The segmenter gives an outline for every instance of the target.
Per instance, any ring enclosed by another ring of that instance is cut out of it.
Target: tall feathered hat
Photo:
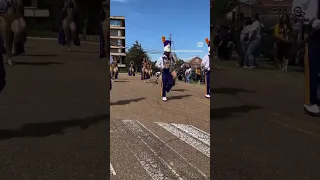
[[[166,40],[165,36],[162,36],[162,40],[164,47],[164,52],[171,52],[171,41],[170,40]]]
[[[208,46],[208,52],[210,52],[210,41],[207,37],[205,40]]]

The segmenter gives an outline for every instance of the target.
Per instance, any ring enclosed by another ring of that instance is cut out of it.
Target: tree
[[[227,13],[231,11],[238,5],[239,5],[239,1],[237,0],[210,0],[210,46],[213,47],[213,40],[215,36],[215,31],[214,29],[218,19],[222,18],[222,17],[226,16]],[[211,48],[210,57],[210,59],[213,59],[214,57],[212,50],[214,48]]]
[[[211,0],[210,12],[210,16],[211,24],[215,24],[219,18],[226,16],[227,13],[233,10],[236,6],[240,4],[240,1],[236,0]]]
[[[176,62],[177,67],[179,67],[180,69],[181,65],[183,65],[185,63],[182,59],[178,59],[177,64]]]
[[[127,52],[126,53],[126,62],[129,63],[132,61],[133,61],[136,66],[140,66],[142,62],[143,58],[150,59],[148,55],[144,50],[137,40],[134,45],[133,43],[133,46],[129,48]]]

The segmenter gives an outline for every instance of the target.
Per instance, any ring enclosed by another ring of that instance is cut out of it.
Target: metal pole
[[[170,72],[172,70],[171,65],[173,57],[171,49],[172,47],[172,36],[171,32],[169,37],[170,45],[170,54],[171,58],[170,56],[169,66]]]

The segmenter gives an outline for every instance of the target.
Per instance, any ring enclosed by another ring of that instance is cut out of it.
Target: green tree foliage
[[[216,23],[218,19],[223,17],[229,12],[236,7],[239,3],[239,1],[237,0],[211,0],[210,12],[211,24],[215,24]]]
[[[140,67],[141,64],[143,59],[146,58],[146,59],[150,59],[147,53],[146,52],[139,43],[137,40],[134,45],[130,47],[126,53],[126,59],[125,61],[129,64],[132,60],[136,66],[139,67]]]
[[[176,64],[178,65],[176,66],[180,68],[182,64],[183,65],[185,63],[182,59],[178,59],[178,62]]]

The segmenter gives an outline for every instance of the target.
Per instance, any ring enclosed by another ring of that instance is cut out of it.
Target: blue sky
[[[174,45],[171,50],[177,50],[177,56],[181,59],[185,59],[194,56],[198,56],[201,58],[206,54],[208,49],[204,39],[210,36],[210,0],[198,0],[200,1],[193,0],[111,0],[111,16],[125,16],[126,20],[126,46],[129,47],[137,40],[141,43],[142,47],[146,50],[153,61],[157,60],[163,52],[163,45],[161,39],[162,35],[168,38],[171,32],[172,36],[172,41],[174,41]],[[197,42],[203,42],[203,48],[197,46]],[[191,51],[189,52],[178,52],[180,51]]]

